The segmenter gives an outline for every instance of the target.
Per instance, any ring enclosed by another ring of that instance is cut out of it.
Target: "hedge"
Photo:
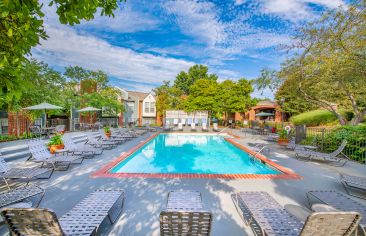
[[[329,111],[325,110],[315,110],[296,115],[291,117],[290,120],[294,125],[301,125],[305,124],[307,126],[317,126],[324,125],[337,121],[337,119],[335,115]]]

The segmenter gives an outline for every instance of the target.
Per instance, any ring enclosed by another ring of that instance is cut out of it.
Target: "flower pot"
[[[111,137],[111,132],[105,132],[106,137],[109,138]]]
[[[286,138],[284,139],[279,138],[278,140],[278,144],[283,146],[287,146],[289,142],[289,139]]]
[[[59,144],[61,145],[53,145],[49,146],[50,153],[53,154],[54,154],[56,150],[60,150],[64,149],[64,144]]]

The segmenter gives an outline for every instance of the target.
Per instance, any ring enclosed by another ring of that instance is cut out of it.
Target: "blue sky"
[[[319,17],[322,11],[346,5],[342,0],[214,0],[210,1],[184,0],[173,1],[169,0],[127,0],[127,3],[121,3],[113,18],[97,16],[94,20],[72,27],[59,24],[55,9],[44,4],[46,31],[50,38],[46,41],[42,41],[40,46],[33,49],[33,57],[44,61],[57,70],[62,71],[64,66],[77,65],[92,70],[102,70],[109,74],[112,84],[126,89],[149,92],[153,88],[161,84],[163,80],[173,81],[177,73],[182,70],[186,70],[194,64],[203,64],[209,67],[211,73],[216,73],[221,80],[228,79],[236,80],[243,77],[249,79],[253,79],[259,75],[261,69],[265,67],[277,69],[282,61],[289,56],[282,46],[293,43],[292,35],[296,27],[312,19]],[[262,95],[255,91],[254,96],[272,97],[271,93],[267,91]]]

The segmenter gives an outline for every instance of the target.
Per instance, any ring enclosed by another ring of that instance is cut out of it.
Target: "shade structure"
[[[27,110],[43,110],[44,112],[45,120],[45,124],[42,124],[42,126],[46,126],[47,122],[47,119],[46,110],[54,110],[63,109],[65,108],[55,105],[44,102],[37,105],[26,107],[22,109]]]
[[[274,116],[274,114],[272,113],[261,112],[257,114],[254,116],[263,117],[270,116]]]
[[[37,105],[31,106],[24,108],[22,109],[27,110],[51,110],[62,109],[64,108],[56,105],[55,105],[44,102],[42,103],[41,103]]]
[[[91,120],[91,115],[90,113],[93,112],[99,111],[102,110],[97,108],[91,107],[86,107],[77,111],[80,112],[89,112],[89,123],[91,124],[92,120],[91,122],[92,118]]]
[[[99,111],[102,110],[97,108],[91,107],[86,107],[77,111],[80,112],[90,112],[95,111]]]

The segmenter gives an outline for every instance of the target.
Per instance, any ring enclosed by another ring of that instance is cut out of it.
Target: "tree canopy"
[[[244,112],[256,102],[250,95],[253,91],[252,85],[248,80],[240,79],[238,81],[226,80],[220,83],[219,84],[217,75],[213,74],[208,74],[208,68],[201,65],[195,65],[188,70],[188,72],[180,72],[172,85],[168,82],[165,82],[154,90],[157,97],[157,111],[161,117],[167,109],[175,109],[184,110],[189,112],[197,110],[206,110],[215,116],[220,116],[224,113],[229,112]]]
[[[312,22],[302,27],[298,30],[295,38],[297,42],[293,48],[301,52],[282,64],[281,69],[270,76],[263,76],[256,80],[258,87],[266,87],[267,84],[277,88],[276,98],[283,97],[290,98],[285,102],[295,103],[298,105],[303,101],[305,106],[292,106],[291,109],[301,110],[317,107],[323,108],[332,112],[338,119],[341,124],[346,124],[348,120],[339,112],[339,108],[353,111],[354,117],[350,124],[356,125],[361,122],[366,114],[366,10],[366,0],[354,1],[346,10],[341,8],[332,11],[326,12],[321,19]]]
[[[17,97],[22,89],[20,88],[24,85],[22,76],[24,72],[23,67],[27,60],[27,58],[30,54],[31,48],[39,44],[41,39],[47,39],[47,35],[45,29],[43,20],[44,14],[42,10],[43,4],[38,0],[14,1],[8,0],[6,1],[0,1],[0,87],[4,96],[13,97]],[[101,15],[113,16],[113,11],[118,8],[118,3],[124,0],[80,0],[76,1],[68,0],[51,0],[49,3],[50,6],[54,5],[61,23],[70,25],[79,24],[82,19],[88,21],[94,18],[94,15],[99,11]]]

